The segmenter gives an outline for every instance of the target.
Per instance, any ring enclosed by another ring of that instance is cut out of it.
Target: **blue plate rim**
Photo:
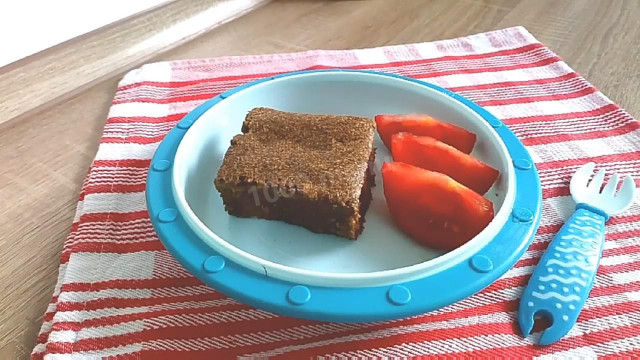
[[[507,126],[485,109],[455,92],[414,78],[378,71],[336,68],[330,69],[297,71],[261,78],[229,90],[203,103],[180,120],[159,145],[152,158],[147,177],[145,193],[148,212],[153,226],[160,240],[173,257],[192,274],[209,286],[232,298],[249,305],[278,314],[321,321],[353,322],[390,320],[423,314],[461,300],[478,292],[494,282],[514,265],[530,245],[539,225],[542,207],[542,193],[537,168],[526,148]],[[514,163],[516,189],[513,209],[510,217],[497,235],[479,251],[444,271],[419,279],[390,285],[367,287],[328,287],[287,282],[245,268],[221,256],[195,234],[178,212],[172,189],[171,166],[178,147],[187,130],[210,108],[236,93],[252,86],[284,77],[320,72],[352,72],[373,74],[406,80],[449,95],[475,112],[492,126],[503,141]]]

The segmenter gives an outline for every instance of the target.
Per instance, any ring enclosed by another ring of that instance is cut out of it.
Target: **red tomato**
[[[427,170],[408,164],[397,162],[385,162],[382,167],[383,187],[386,200],[392,219],[402,231],[419,243],[431,248],[446,251],[452,250],[462,245],[471,239],[487,226],[495,216],[492,202],[444,174]]]
[[[482,195],[486,193],[499,175],[499,171],[493,168],[470,155],[466,154],[451,146],[428,136],[418,136],[404,132],[393,134],[391,143],[392,153],[394,161],[403,162],[429,170],[445,174],[462,184]]]
[[[384,144],[390,149],[391,145],[391,137],[394,133],[401,132],[408,132],[417,135],[430,136],[450,145],[467,154],[471,153],[476,141],[476,135],[459,126],[441,121],[430,116],[422,114],[384,114],[375,116],[378,132]]]

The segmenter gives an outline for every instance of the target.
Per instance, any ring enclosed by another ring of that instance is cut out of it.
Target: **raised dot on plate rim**
[[[474,255],[470,260],[470,264],[471,266],[475,271],[485,273],[491,271],[493,268],[493,263],[490,258],[484,255]]]
[[[158,171],[165,171],[170,168],[171,163],[167,160],[157,160],[159,161],[155,161],[153,165],[153,170]]]
[[[515,159],[513,162],[515,168],[522,170],[528,170],[532,168],[532,164],[529,160],[525,159]]]
[[[188,120],[182,120],[178,122],[177,127],[181,129],[188,129],[193,123],[192,121]]]
[[[502,126],[503,124],[500,120],[496,119],[489,119],[488,121],[491,126],[495,128],[498,128]],[[453,93],[452,96],[454,95]]]
[[[161,210],[158,215],[158,220],[161,222],[166,223],[175,221],[177,217],[177,210],[172,208],[168,208]]]
[[[390,302],[396,305],[404,305],[408,303],[411,299],[411,292],[405,286],[399,285],[393,285],[388,289],[387,293],[387,297]]]
[[[533,214],[529,209],[521,207],[517,207],[513,209],[513,216],[517,221],[522,222],[529,222],[533,220]]]
[[[209,257],[204,261],[203,266],[204,270],[209,273],[216,273],[220,271],[225,267],[226,263],[225,259],[224,258],[220,256],[215,255]]]
[[[289,289],[287,296],[290,302],[296,305],[302,305],[308,302],[311,298],[311,293],[309,289],[305,286],[301,285],[295,285]]]

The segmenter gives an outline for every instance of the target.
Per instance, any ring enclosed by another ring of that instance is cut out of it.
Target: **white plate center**
[[[425,276],[430,272],[440,271],[477,250],[491,240],[504,223],[512,206],[513,170],[506,148],[488,124],[474,112],[449,96],[419,84],[400,79],[366,73],[326,72],[290,76],[252,86],[233,95],[212,107],[188,130],[177,151],[174,167],[174,190],[180,211],[185,214],[189,224],[203,240],[224,255],[256,271],[287,280],[338,286],[366,286]],[[501,171],[500,177],[486,195],[494,204],[496,219],[485,231],[464,246],[442,256],[441,252],[421,246],[401,232],[390,219],[384,195],[380,167],[384,161],[392,161],[389,151],[376,135],[375,186],[372,190],[373,200],[367,213],[364,232],[355,241],[331,235],[317,234],[298,226],[279,221],[239,218],[227,215],[213,181],[232,137],[237,134],[248,111],[260,105],[286,111],[374,117],[378,113],[427,113],[443,120],[461,125],[479,136],[473,155]]]

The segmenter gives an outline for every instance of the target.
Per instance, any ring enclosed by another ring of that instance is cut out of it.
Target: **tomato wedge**
[[[427,170],[401,162],[385,162],[382,167],[383,187],[386,200],[392,219],[402,231],[419,243],[430,248],[446,251],[450,251],[462,245],[471,239],[486,227],[492,220],[494,216],[494,211],[492,202],[444,174]]]
[[[401,132],[408,132],[416,135],[429,136],[448,144],[467,154],[471,153],[476,141],[476,135],[459,126],[441,121],[425,114],[381,114],[375,116],[378,132],[384,144],[390,149],[391,147],[391,138],[394,133]]]
[[[394,161],[403,162],[429,170],[445,174],[462,184],[480,194],[485,194],[498,177],[499,171],[470,155],[466,154],[451,146],[428,136],[418,136],[404,132],[392,134],[391,149]]]

